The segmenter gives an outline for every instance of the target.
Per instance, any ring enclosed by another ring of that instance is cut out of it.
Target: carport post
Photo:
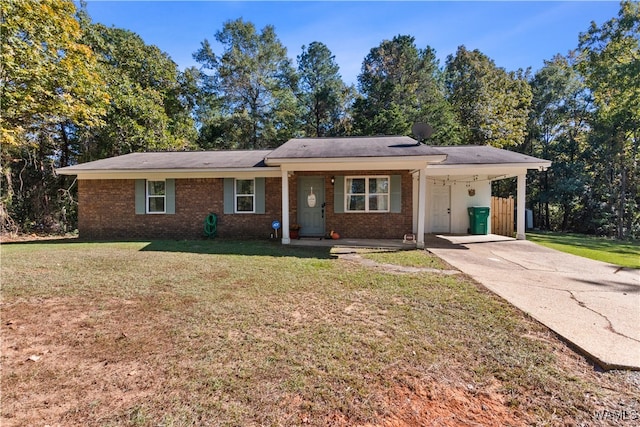
[[[526,192],[526,171],[525,174],[521,174],[517,176],[517,205],[516,212],[517,216],[516,221],[516,229],[517,233],[516,236],[517,240],[526,240],[525,227],[525,222],[526,214],[525,210]]]

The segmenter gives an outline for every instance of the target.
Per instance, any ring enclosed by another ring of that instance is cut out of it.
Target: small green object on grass
[[[211,213],[205,218],[204,225],[204,231],[206,236],[209,237],[215,237],[217,232],[217,216],[215,213]]]

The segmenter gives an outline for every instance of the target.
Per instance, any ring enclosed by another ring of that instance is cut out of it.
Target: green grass
[[[636,241],[621,241],[613,239],[600,237],[569,233],[555,233],[527,232],[527,238],[532,241],[544,246],[576,255],[600,261],[631,268],[640,268],[640,242]]]
[[[390,264],[409,267],[425,268],[444,269],[448,268],[447,264],[439,258],[423,250],[384,251],[377,250],[373,251],[369,251],[363,250],[358,253],[364,258],[370,259],[378,263],[385,264]]]
[[[3,340],[9,348],[3,348],[3,416],[15,425],[61,424],[76,425],[345,425],[382,424],[387,420],[415,419],[407,399],[427,405],[455,413],[459,422],[492,424],[497,421],[480,417],[502,412],[526,424],[554,424],[563,419],[589,421],[596,403],[638,399],[618,377],[595,373],[544,328],[462,275],[418,274],[390,274],[330,257],[328,248],[289,247],[269,242],[191,241],[95,243],[31,243],[2,245]],[[481,399],[487,409],[471,415],[466,404],[448,402],[443,388],[453,389],[472,402]],[[423,253],[408,252],[410,264],[429,262]],[[402,252],[378,258],[387,262],[401,262]],[[43,356],[37,364],[23,362],[34,352]],[[584,400],[586,395],[597,397],[599,401]],[[488,397],[497,393],[500,397],[490,401]],[[426,417],[414,424],[428,423]]]

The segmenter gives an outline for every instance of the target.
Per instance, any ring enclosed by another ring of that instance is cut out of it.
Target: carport
[[[550,161],[510,151],[503,150],[488,146],[451,146],[437,148],[448,157],[441,163],[427,165],[424,187],[417,185],[418,176],[414,176],[414,217],[419,222],[424,220],[424,231],[428,234],[466,234],[469,227],[467,208],[477,206],[491,206],[491,185],[493,181],[517,177],[516,223],[517,239],[525,239],[525,221],[526,177],[528,169],[542,171],[551,166]],[[426,188],[427,207],[424,218],[420,218],[420,212],[417,203],[420,188]],[[419,227],[415,226],[416,232],[420,232]]]

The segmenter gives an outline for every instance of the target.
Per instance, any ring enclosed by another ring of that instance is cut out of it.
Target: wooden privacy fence
[[[491,233],[511,237],[513,237],[514,231],[514,201],[513,197],[505,198],[491,197]]]

